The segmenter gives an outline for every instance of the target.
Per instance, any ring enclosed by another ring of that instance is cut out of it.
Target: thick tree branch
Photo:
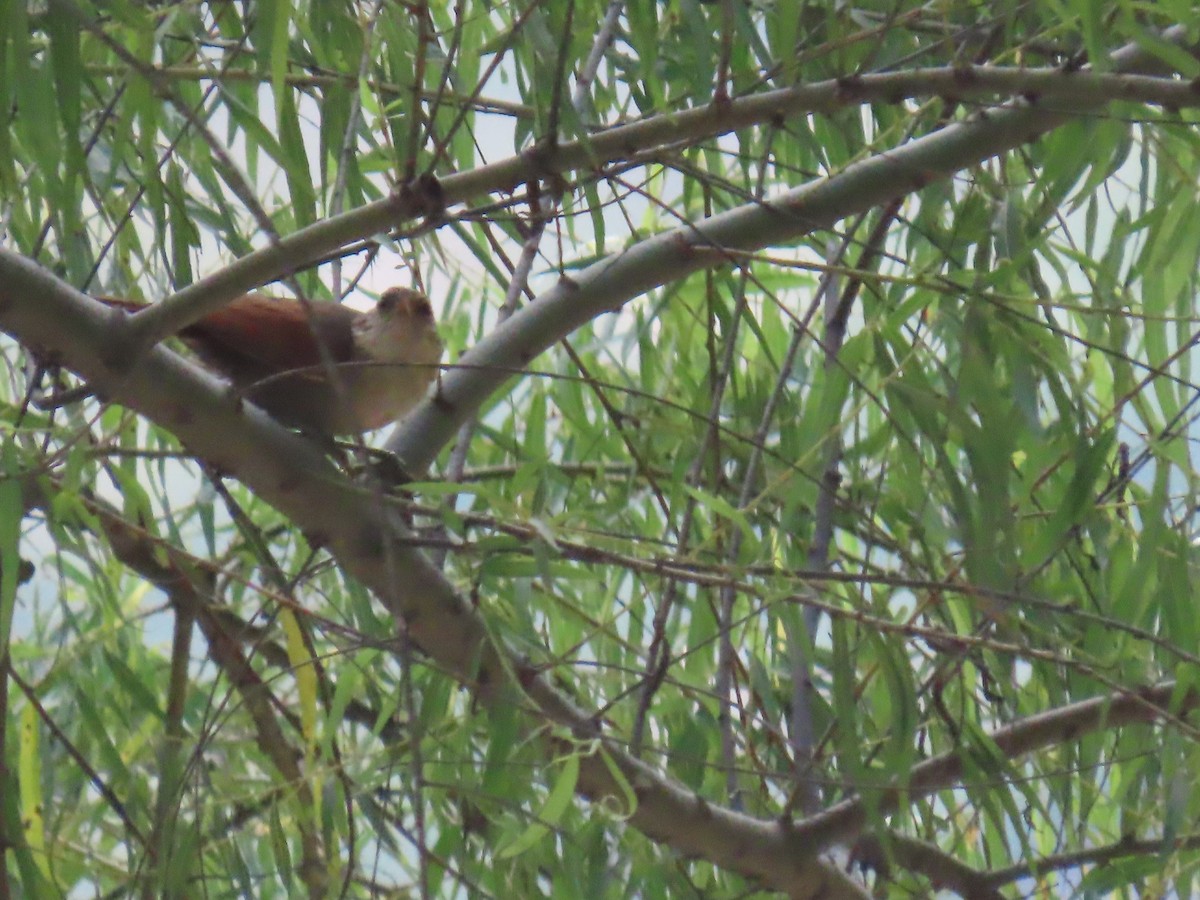
[[[117,351],[126,342],[122,319],[18,255],[0,247],[0,327],[26,345],[43,351],[89,380],[99,390],[172,430],[191,451],[239,480],[294,521],[312,541],[324,544],[349,574],[367,586],[403,626],[406,636],[445,670],[464,683],[486,704],[514,703],[559,726],[593,750],[582,757],[578,791],[586,797],[624,803],[630,788],[637,801],[628,821],[644,833],[686,855],[699,856],[796,897],[862,898],[862,890],[841,871],[817,859],[805,843],[794,841],[791,829],[719,808],[603,739],[599,725],[523,660],[491,640],[480,617],[418,550],[399,513],[379,501],[377,493],[351,482],[303,439],[290,433],[255,408],[239,404],[213,380],[165,348],[155,348],[133,360]]]
[[[838,870],[814,859],[817,852],[853,838],[867,822],[866,806],[858,797],[796,824],[762,820],[717,807],[602,738],[598,725],[522,660],[490,641],[480,618],[415,547],[399,515],[375,501],[378,497],[349,481],[306,443],[252,407],[241,407],[213,381],[169,351],[158,347],[127,368],[113,347],[119,345],[121,319],[18,255],[0,248],[0,326],[26,344],[50,353],[112,396],[174,430],[192,451],[232,474],[297,523],[312,540],[322,539],[350,575],[367,585],[406,628],[410,638],[444,668],[473,688],[483,702],[533,704],[537,715],[569,730],[579,741],[602,741],[582,762],[578,790],[587,797],[623,799],[627,794],[614,769],[631,788],[638,804],[629,821],[646,834],[686,854],[697,855],[798,897],[859,897],[859,889]],[[1173,682],[1123,694],[1094,699],[1031,717],[991,734],[991,741],[1010,759],[1093,731],[1189,711],[1200,704],[1200,696],[1189,691],[1173,699]],[[916,767],[906,785],[882,786],[873,807],[884,812],[961,781],[964,757],[957,753],[934,758]]]
[[[437,398],[420,406],[392,436],[387,447],[403,459],[411,472],[424,471],[461,425],[474,415],[499,383],[490,366],[506,374],[525,365],[580,326],[650,290],[727,260],[727,251],[753,251],[830,227],[843,218],[912,192],[1035,139],[1073,117],[1025,100],[979,115],[851,165],[839,173],[802,186],[768,202],[752,203],[657,235],[607,257],[560,283],[492,332],[459,360],[464,367],[445,373]],[[1161,68],[1161,64],[1131,45],[1111,55],[1110,64],[1117,69]],[[606,133],[595,135],[590,146],[603,158]],[[1183,29],[1173,29],[1164,36],[1178,42],[1185,37]],[[456,192],[449,179],[443,184],[448,197]],[[570,155],[554,155],[555,166]],[[1081,101],[1076,114],[1090,107]]]
[[[405,185],[388,197],[314,224],[242,258],[137,315],[140,342],[156,343],[244,293],[280,277],[351,242],[367,238],[421,216],[524,183],[582,168],[591,169],[664,144],[691,143],[797,115],[831,112],[865,101],[897,102],[909,97],[940,96],[962,100],[987,100],[1016,95],[1026,98],[1021,107],[1010,107],[938,133],[980,141],[981,153],[954,154],[955,141],[944,140],[911,161],[907,154],[894,171],[889,191],[861,198],[852,189],[841,199],[856,201],[833,219],[859,211],[1032,139],[1065,120],[1113,100],[1130,100],[1178,108],[1200,105],[1200,93],[1191,82],[1126,73],[1162,70],[1163,64],[1131,45],[1109,57],[1118,74],[1066,72],[1056,68],[1033,69],[982,67],[939,68],[845,78],[767,92],[681,112],[657,116],[595,133],[586,140],[543,147],[442,179],[436,194],[418,183]],[[791,228],[745,245],[721,236],[721,230],[710,231],[700,245],[755,248],[829,224],[828,214],[822,215],[826,182],[800,190],[812,195],[777,210],[792,219]],[[1183,28],[1165,31],[1161,39],[1180,44],[1187,38]],[[885,168],[894,162],[892,155],[866,162]]]
[[[330,549],[348,573],[370,587],[422,649],[490,704],[521,703],[595,749],[581,758],[580,791],[589,797],[625,797],[624,779],[638,800],[630,824],[685,854],[695,854],[795,896],[861,896],[859,889],[838,870],[814,861],[817,850],[852,837],[866,822],[861,801],[850,801],[798,825],[763,821],[714,806],[603,739],[600,726],[515,655],[491,642],[481,619],[412,545],[403,522],[370,491],[351,483],[308,445],[257,411],[243,409],[214,383],[164,349],[156,349],[129,363],[129,335],[114,316],[17,255],[0,249],[0,326],[28,345],[48,351],[104,391],[174,431],[191,450],[239,479]],[[485,366],[518,367],[579,325],[664,282],[725,260],[724,248],[753,249],[810,231],[1028,141],[1064,120],[1066,115],[1020,104],[949,128],[766,204],[744,207],[657,237],[585,270],[577,282],[565,282],[483,341],[466,361]],[[378,217],[368,235],[399,213],[430,209],[437,192],[427,185],[373,207],[330,220],[243,260],[164,305],[142,335],[160,336],[209,309],[258,283],[243,280],[323,241],[353,239],[372,214]],[[1010,757],[1093,729],[1152,718],[1169,693],[1169,685],[1140,695],[1102,699],[1026,720],[996,734],[995,740]],[[421,469],[492,391],[492,373],[451,372],[440,405],[427,404],[398,436],[396,444],[411,464]],[[935,759],[915,769],[904,797],[917,797],[962,778],[958,756]],[[453,191],[482,191],[499,169],[488,167],[456,177]],[[510,171],[533,178],[562,157],[509,160]],[[1117,65],[1141,64],[1142,58],[1132,51],[1114,57]],[[723,127],[731,122],[727,106],[717,112]],[[883,804],[900,802],[898,793],[888,790]],[[589,142],[589,159],[601,139]]]
[[[1171,681],[1114,695],[1099,697],[1030,716],[990,733],[989,739],[1001,754],[1011,760],[1050,746],[1077,739],[1088,733],[1136,723],[1146,723],[1170,716],[1181,717],[1200,706],[1200,693],[1191,689],[1179,690],[1175,682]],[[905,785],[880,786],[869,807],[883,815],[898,808],[901,802],[910,803],[939,790],[957,785],[962,779],[970,747],[927,760],[913,768]],[[845,801],[794,826],[797,832],[808,837],[811,844],[823,849],[854,838],[867,821],[867,806],[860,796]]]
[[[853,848],[852,855],[856,862],[874,869],[886,878],[893,864],[918,873],[928,879],[933,886],[941,890],[950,890],[969,900],[1006,900],[989,873],[982,872],[963,863],[935,845],[899,834],[890,834],[885,844],[878,836],[864,836]]]

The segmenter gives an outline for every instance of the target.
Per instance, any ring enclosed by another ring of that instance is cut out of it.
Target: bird
[[[246,294],[182,329],[178,335],[206,367],[229,380],[238,395],[245,397],[285,425],[331,437],[363,434],[400,419],[421,401],[438,374],[443,347],[429,299],[419,291],[401,286],[385,289],[373,309],[361,313],[339,303],[301,301],[255,293]],[[105,304],[135,312],[145,305],[135,301],[100,296]]]

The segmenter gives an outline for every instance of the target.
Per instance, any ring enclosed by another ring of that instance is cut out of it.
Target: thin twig
[[[526,290],[533,264],[537,257],[545,228],[546,220],[541,209],[536,209],[519,256],[513,267],[504,302],[498,314],[497,322],[502,323],[510,317],[519,306],[521,294]],[[458,483],[462,481],[469,450],[477,425],[477,419],[472,418],[461,427],[450,455],[446,469],[442,474],[442,480],[451,483]],[[440,568],[444,568],[448,550],[441,550],[431,555],[432,562]],[[454,504],[454,496],[446,498],[447,505]]]
[[[366,81],[373,52],[373,34],[384,0],[376,0],[373,9],[368,13],[363,30],[363,49],[360,57],[357,78],[350,93],[351,97],[346,127],[337,159],[337,168],[330,199],[330,214],[337,215],[343,211],[350,155],[356,144],[362,105],[361,86]],[[341,287],[342,263],[340,256],[331,264],[331,287],[333,296],[338,299],[342,298]]]
[[[572,99],[573,106],[582,119],[586,110],[590,105],[590,88],[595,79],[606,52],[613,42],[620,17],[624,7],[624,0],[610,0],[605,16],[584,64],[576,75],[576,84]]]

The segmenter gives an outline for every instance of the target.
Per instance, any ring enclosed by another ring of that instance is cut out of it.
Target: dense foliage
[[[780,890],[795,896],[1190,896],[1200,891],[1196,722],[1200,674],[1194,462],[1199,223],[1196,118],[1200,9],[1185,3],[586,1],[26,3],[0,3],[0,322],[5,360],[0,540],[0,896],[736,896]],[[251,429],[233,398],[129,337],[132,321],[72,292],[215,306],[257,286],[322,301],[396,284],[421,286],[432,298],[448,348],[441,390],[385,442],[415,480],[401,488],[368,476],[356,452],[328,460],[261,420]]]

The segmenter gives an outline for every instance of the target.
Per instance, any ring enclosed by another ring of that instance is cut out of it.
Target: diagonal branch
[[[191,451],[239,480],[297,524],[313,543],[323,543],[349,574],[369,588],[400,624],[405,636],[455,678],[472,688],[481,703],[517,705],[540,720],[558,725],[573,736],[582,755],[577,791],[590,799],[611,798],[624,805],[632,794],[637,807],[626,810],[630,823],[655,840],[688,855],[699,856],[796,897],[863,898],[862,890],[840,870],[816,859],[808,844],[794,841],[789,827],[721,809],[603,738],[600,724],[557,689],[531,664],[491,638],[479,613],[456,591],[418,549],[400,514],[380,503],[372,492],[350,481],[304,439],[289,432],[255,408],[238,405],[216,381],[165,348],[155,347],[134,361],[111,359],[111,345],[120,342],[121,320],[25,258],[0,247],[0,327],[25,344],[53,355],[109,396],[171,429]]]
[[[822,850],[851,839],[868,823],[867,803],[857,796],[802,822],[757,819],[716,806],[603,738],[600,724],[553,687],[534,666],[491,640],[479,615],[420,553],[399,514],[374,502],[374,495],[349,481],[303,439],[288,432],[255,408],[241,408],[217,384],[165,348],[155,348],[127,369],[105,359],[104,352],[121,326],[104,308],[13,252],[0,248],[0,326],[26,344],[50,353],[117,399],[171,428],[192,451],[233,475],[298,524],[312,541],[322,541],[351,575],[364,583],[403,625],[409,638],[489,705],[511,702],[564,729],[593,749],[581,758],[578,792],[590,798],[637,798],[628,821],[653,839],[800,897],[858,897],[862,893],[843,873],[815,858]],[[1027,718],[990,734],[989,742],[1009,759],[1099,730],[1186,713],[1200,706],[1200,692],[1179,690],[1170,682],[1086,701]],[[872,808],[883,812],[962,781],[965,756],[956,752],[931,759],[914,768],[906,785],[882,785]]]
[[[371,589],[419,647],[489,704],[514,703],[565,729],[591,750],[582,755],[578,790],[587,797],[637,798],[628,821],[653,839],[799,897],[862,897],[862,891],[840,871],[815,859],[817,851],[852,837],[867,822],[862,801],[849,801],[799,824],[760,820],[716,806],[605,740],[600,725],[509,649],[492,641],[481,618],[414,546],[404,521],[338,472],[307,443],[255,410],[242,410],[216,383],[165,349],[157,348],[132,361],[113,356],[127,331],[98,305],[11,251],[0,249],[0,326],[29,346],[49,351],[102,390],[174,431],[192,451],[229,472],[298,524],[314,543],[324,543],[349,573]],[[485,339],[465,362],[488,365],[521,365],[580,324],[663,282],[727,259],[721,248],[752,249],[812,230],[1024,142],[1063,121],[1064,115],[1019,105],[953,127],[788,194],[770,204],[744,207],[643,242],[584,271],[577,282],[565,282]],[[992,737],[1010,756],[1120,721],[1147,721],[1170,696],[1170,685],[1101,700],[1031,718]],[[442,403],[426,405],[395,438],[409,463],[421,469],[492,391],[492,373],[448,375]],[[905,797],[918,796],[961,779],[963,762],[957,757],[940,757],[915,769]],[[1115,58],[1120,66],[1143,62],[1133,50]],[[226,274],[226,287],[247,271],[234,265]],[[900,804],[900,787],[885,792],[885,803]],[[345,217],[329,224],[331,235],[346,226]],[[1199,699],[1188,693],[1188,708]]]
[[[889,834],[886,842],[875,836],[864,837],[853,847],[852,856],[859,864],[875,870],[885,879],[893,864],[921,874],[942,891],[949,890],[971,900],[1005,900],[990,872],[983,872],[969,866],[932,844],[900,834]]]
[[[1128,73],[1162,71],[1164,64],[1131,44],[1109,57],[1114,73],[1070,72],[1055,68],[952,67],[856,76],[760,93],[730,101],[652,117],[594,133],[585,140],[546,146],[436,181],[430,176],[403,185],[388,197],[314,224],[244,257],[138,314],[138,341],[154,344],[244,293],[276,279],[353,241],[365,239],[422,215],[436,215],[444,207],[578,169],[590,170],[659,146],[698,141],[798,115],[833,112],[861,102],[898,102],[905,99],[932,96],[987,102],[1015,95],[1027,98],[1022,102],[941,132],[980,141],[981,154],[955,153],[944,141],[913,165],[900,165],[887,191],[858,198],[835,219],[886,201],[900,193],[1014,147],[1071,118],[1119,99],[1179,108],[1200,105],[1200,94],[1190,82]],[[773,238],[806,233],[807,210],[795,209],[792,229]],[[1163,31],[1159,38],[1179,45],[1188,39],[1184,28]],[[819,209],[813,211],[812,228],[825,221]],[[889,166],[894,157],[874,160],[877,166]],[[810,205],[816,197],[804,197],[800,205]],[[761,239],[743,248],[766,246]]]
[[[987,739],[994,751],[1011,760],[1027,755],[1037,750],[1080,738],[1086,734],[1134,723],[1144,723],[1171,716],[1179,718],[1200,707],[1200,691],[1180,688],[1173,680],[1106,696],[1098,697],[1029,716],[989,733]],[[797,833],[808,838],[808,846],[823,849],[853,838],[866,825],[869,807],[878,816],[898,808],[901,802],[911,803],[935,791],[957,785],[964,774],[970,749],[966,748],[929,759],[913,768],[905,786],[880,787],[870,804],[865,803],[861,795],[846,800],[794,826]]]
[[[494,391],[498,380],[488,368],[510,369],[522,367],[566,335],[605,312],[615,311],[635,297],[700,270],[728,262],[728,251],[754,251],[827,228],[846,217],[889,201],[1027,143],[1073,117],[1023,100],[995,111],[980,114],[889,151],[862,160],[833,175],[794,189],[768,202],[747,204],[657,235],[598,261],[570,279],[566,278],[487,336],[459,360],[464,368],[445,373],[438,396],[415,410],[389,440],[388,448],[404,460],[409,471],[422,472],[463,423],[475,414]],[[1110,65],[1121,69],[1161,67],[1132,44],[1110,56]],[[1173,29],[1164,36],[1177,41],[1184,38],[1183,29]],[[595,147],[607,136],[601,133],[592,140]],[[1088,108],[1081,103],[1075,113]]]

